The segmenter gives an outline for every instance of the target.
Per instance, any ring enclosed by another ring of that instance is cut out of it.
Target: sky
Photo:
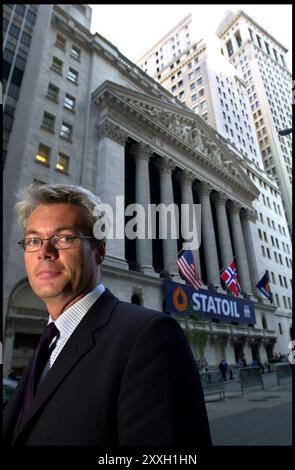
[[[97,32],[103,36],[119,49],[121,53],[134,63],[171,29],[188,14],[192,12],[193,22],[196,28],[196,40],[204,38],[210,33],[214,34],[226,11],[230,10],[235,13],[241,9],[250,16],[284,46],[289,50],[285,58],[288,68],[292,71],[292,4],[286,4],[251,4],[175,4],[169,5],[165,4],[103,4],[97,5],[89,4],[92,8],[92,16],[91,33]]]

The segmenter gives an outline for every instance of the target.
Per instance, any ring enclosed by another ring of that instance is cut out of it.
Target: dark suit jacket
[[[4,443],[9,446],[189,446],[199,447],[211,445],[211,440],[201,384],[191,351],[184,334],[177,321],[165,314],[120,301],[106,290],[89,310],[71,336],[39,388],[26,419],[13,440],[13,433],[25,385],[27,370],[4,410]]]

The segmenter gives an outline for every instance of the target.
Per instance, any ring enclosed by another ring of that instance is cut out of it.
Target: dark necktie
[[[25,388],[23,402],[20,411],[16,427],[15,429],[17,430],[21,424],[30,406],[37,389],[41,374],[52,352],[56,345],[57,340],[60,334],[54,322],[50,322],[45,328],[41,336],[38,344],[33,356],[29,371]],[[51,344],[52,340],[56,337],[56,341]]]

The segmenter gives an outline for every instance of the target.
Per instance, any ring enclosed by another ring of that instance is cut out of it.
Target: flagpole
[[[160,273],[159,275],[161,276],[161,275],[165,270],[166,272],[166,270],[175,259],[173,257],[170,262],[166,265]],[[182,249],[177,253],[177,260],[179,255],[184,249],[185,248],[180,248]]]
[[[255,288],[260,292],[261,292],[260,289],[257,288],[257,283],[261,280],[262,276],[263,275],[267,272],[270,272],[266,269],[265,268],[262,275],[261,273],[258,280],[255,284]],[[251,283],[247,285],[247,289],[249,286],[252,290],[252,286]],[[253,294],[255,295],[254,292]]]
[[[220,276],[221,272],[225,270],[228,265],[228,262],[218,273],[211,281],[212,282],[218,277],[216,276]],[[230,259],[235,260],[236,258],[236,256],[234,256]]]

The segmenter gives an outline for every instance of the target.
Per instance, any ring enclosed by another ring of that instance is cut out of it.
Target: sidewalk
[[[210,396],[205,398],[207,411],[214,445],[291,445],[292,439],[292,425],[291,421],[292,411],[292,378],[286,379],[278,386],[275,373],[272,373],[263,375],[264,391],[258,386],[254,386],[248,389],[242,395],[239,380],[225,381],[225,399],[221,400],[218,396]]]

